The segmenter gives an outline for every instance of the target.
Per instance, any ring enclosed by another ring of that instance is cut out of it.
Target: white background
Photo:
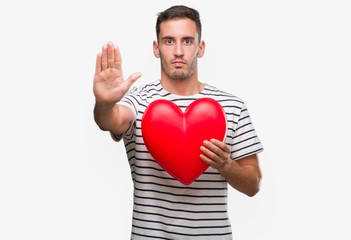
[[[203,26],[203,38],[207,44],[205,57],[199,61],[200,81],[209,83],[243,98],[249,109],[265,150],[260,156],[263,178],[261,192],[252,199],[230,189],[229,210],[235,239],[245,240],[334,239],[350,239],[350,157],[348,151],[350,147],[350,115],[351,46],[351,9],[349,1],[298,0],[290,1],[194,1],[106,1],[57,1],[24,0],[0,3],[1,42],[0,47],[1,84],[0,89],[1,118],[0,131],[0,239],[73,239],[130,239],[132,204],[132,183],[129,168],[123,146],[112,141],[108,133],[100,131],[93,121],[94,98],[92,88],[96,54],[108,40],[115,42],[121,48],[125,77],[139,70],[144,75],[135,85],[139,85],[158,79],[160,75],[159,61],[152,54],[152,42],[155,38],[155,26],[156,14],[174,4],[185,4],[200,10]]]

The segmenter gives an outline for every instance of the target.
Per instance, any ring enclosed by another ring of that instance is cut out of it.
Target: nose
[[[175,46],[174,51],[174,55],[178,57],[182,57],[184,54],[184,52],[182,44],[178,42]]]

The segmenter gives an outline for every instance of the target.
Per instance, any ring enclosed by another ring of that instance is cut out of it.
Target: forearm
[[[218,171],[227,181],[232,187],[245,194],[249,196],[254,196],[259,190],[261,175],[257,155],[253,154],[235,161],[229,158],[230,152],[230,148],[224,143],[215,139],[211,139],[211,141],[204,140],[204,146],[199,147],[204,154],[200,154],[200,158]]]
[[[96,123],[99,127],[101,130],[108,131],[118,134],[123,133],[126,124],[126,120],[123,119],[120,108],[117,104],[109,104],[111,105],[95,103],[94,114],[94,118]]]
[[[261,176],[259,169],[255,166],[251,165],[245,165],[241,166],[235,161],[231,160],[224,168],[218,170],[220,173],[232,187],[241,192],[251,197],[255,195],[259,191]]]
[[[117,109],[115,104],[111,105],[103,104],[96,103],[94,109],[94,120],[101,130],[108,131],[112,129],[114,124],[116,124],[116,117],[118,114],[118,109]]]

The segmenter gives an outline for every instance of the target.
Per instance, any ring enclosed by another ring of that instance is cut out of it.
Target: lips
[[[180,67],[186,64],[185,63],[184,61],[176,60],[177,61],[172,61],[172,65],[177,66],[175,67]]]

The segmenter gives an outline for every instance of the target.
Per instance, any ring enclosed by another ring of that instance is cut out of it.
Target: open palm
[[[94,78],[94,86],[93,88],[96,100],[96,102],[104,104],[114,104],[121,100],[122,98],[129,89],[133,82],[135,82],[142,75],[139,73],[135,73],[129,77],[125,82],[123,78],[122,67],[122,61],[119,49],[113,45],[110,41],[107,45],[102,47],[102,53],[97,54],[96,65],[96,70]]]

